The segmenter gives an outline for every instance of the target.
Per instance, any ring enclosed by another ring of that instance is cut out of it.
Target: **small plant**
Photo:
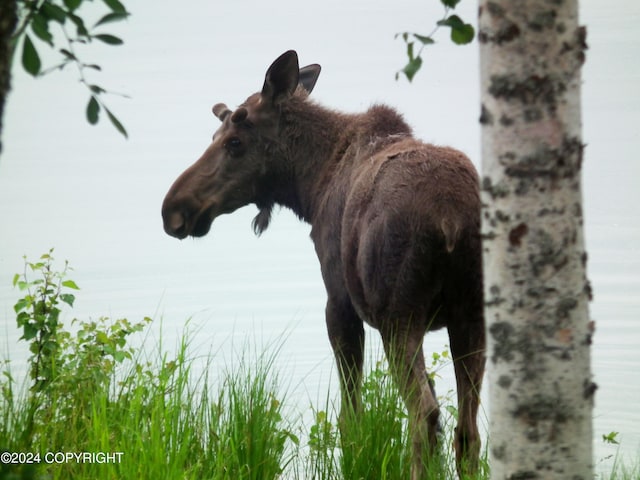
[[[32,390],[41,391],[54,380],[56,372],[56,366],[59,362],[60,348],[58,330],[60,325],[59,318],[61,312],[60,302],[72,307],[76,297],[68,290],[78,290],[78,286],[71,280],[65,280],[69,267],[67,261],[62,272],[54,271],[53,266],[52,248],[48,253],[41,256],[38,262],[27,262],[25,256],[25,270],[22,275],[16,274],[13,280],[13,285],[26,293],[24,297],[18,300],[14,307],[18,327],[24,331],[21,339],[30,342],[29,372],[33,382]],[[37,278],[30,280],[28,272],[35,274]]]
[[[128,336],[143,329],[150,319],[134,324],[125,319],[112,322],[107,318],[91,321],[72,320],[71,324],[76,326],[75,335],[66,330],[60,318],[63,305],[73,306],[78,285],[66,276],[71,269],[67,261],[61,270],[56,270],[52,249],[36,262],[25,261],[24,273],[14,275],[13,285],[25,294],[15,303],[16,321],[23,334],[20,339],[29,343],[28,374],[32,382],[26,395],[19,399],[19,409],[15,404],[17,392],[8,366],[3,371],[2,396],[5,406],[2,411],[6,424],[21,425],[22,443],[35,445],[40,442],[48,450],[56,446],[69,446],[69,432],[83,432],[83,422],[91,416],[96,392],[108,393],[115,374],[115,367],[126,359],[131,359],[134,351],[126,345]],[[77,435],[74,441],[82,443],[82,435]]]
[[[615,445],[619,445],[619,442],[617,438],[619,434],[619,432],[612,431],[607,434],[603,434],[602,437],[603,442],[609,444]]]
[[[309,431],[308,438],[309,458],[307,464],[307,470],[304,475],[297,475],[300,477],[322,480],[328,480],[336,478],[338,469],[336,453],[339,447],[339,433],[337,427],[331,421],[326,410],[316,410],[312,408],[314,411],[314,422]]]
[[[82,321],[75,319],[70,322],[78,328],[74,336],[65,330],[60,319],[61,305],[73,306],[76,296],[70,292],[79,290],[78,284],[66,277],[70,269],[67,261],[61,271],[54,270],[53,248],[36,262],[25,261],[25,272],[14,276],[13,284],[26,293],[14,306],[17,324],[23,331],[21,339],[30,343],[29,373],[33,381],[32,390],[48,395],[47,389],[57,381],[57,392],[66,390],[62,385],[66,384],[70,392],[79,388],[89,390],[105,387],[113,374],[115,366],[132,357],[134,350],[126,345],[128,336],[143,329],[151,320],[147,317],[141,322],[133,324],[125,318],[112,322],[105,316],[96,321]],[[30,274],[35,274],[35,279],[30,279]]]
[[[334,425],[329,419],[326,411],[315,411],[315,423],[311,426],[309,434],[309,446],[312,452],[324,452],[334,449],[337,445],[337,431]]]

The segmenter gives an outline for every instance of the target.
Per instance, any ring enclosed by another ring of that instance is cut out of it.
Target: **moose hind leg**
[[[437,435],[439,420],[439,408],[432,387],[429,383],[424,361],[422,345],[424,331],[413,331],[409,333],[388,332],[382,331],[382,340],[390,366],[392,375],[402,396],[408,411],[410,438],[412,445],[412,456],[411,479],[418,480],[424,477],[426,454],[431,461],[436,451]]]
[[[473,474],[477,471],[480,447],[481,442],[477,425],[477,415],[480,398],[480,392],[485,364],[485,345],[484,330],[482,321],[470,323],[453,323],[449,328],[449,336],[456,378],[458,403],[458,420],[454,440],[454,445],[456,453],[456,462],[458,473],[461,479],[466,474]]]

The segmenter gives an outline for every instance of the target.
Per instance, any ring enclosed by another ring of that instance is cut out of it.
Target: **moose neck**
[[[411,130],[399,114],[389,107],[378,105],[361,114],[346,114],[328,109],[307,100],[295,98],[282,110],[282,128],[278,146],[281,153],[276,171],[268,185],[270,201],[287,207],[308,223],[312,223],[318,204],[327,193],[334,175],[344,176],[367,150],[375,151],[381,147],[381,143],[387,143],[412,134]],[[341,194],[336,190],[335,195]]]

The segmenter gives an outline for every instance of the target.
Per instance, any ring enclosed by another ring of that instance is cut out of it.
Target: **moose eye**
[[[241,140],[237,137],[233,137],[231,138],[225,142],[225,146],[232,154],[237,153],[239,153],[240,147],[241,149],[242,144]]]

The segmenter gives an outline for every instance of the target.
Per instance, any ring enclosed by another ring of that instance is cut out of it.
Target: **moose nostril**
[[[165,219],[164,226],[165,232],[170,235],[178,238],[182,238],[186,237],[187,226],[186,225],[186,217],[180,212],[173,212]]]

